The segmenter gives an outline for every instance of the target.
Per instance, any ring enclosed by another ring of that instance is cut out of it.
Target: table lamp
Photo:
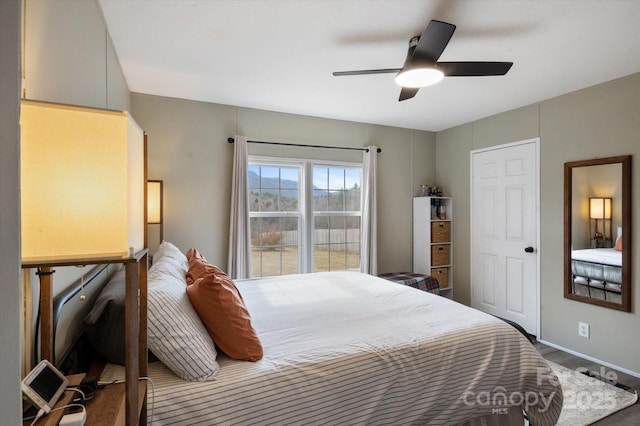
[[[589,218],[595,220],[595,231],[594,238],[598,239],[602,239],[604,238],[601,232],[598,231],[598,220],[611,219],[611,212],[612,198],[593,197],[589,197]]]

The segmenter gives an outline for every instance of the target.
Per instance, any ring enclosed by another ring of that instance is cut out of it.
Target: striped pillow
[[[163,241],[153,256],[152,260],[152,264],[149,271],[150,274],[154,272],[166,273],[170,273],[183,280],[189,267],[188,262],[186,257],[176,246],[169,242]]]
[[[190,302],[186,293],[186,282],[180,280],[171,275],[163,274],[160,281],[148,286],[148,346],[155,356],[180,378],[191,381],[205,381],[215,379],[219,369],[216,359],[217,353],[213,342],[208,333]]]

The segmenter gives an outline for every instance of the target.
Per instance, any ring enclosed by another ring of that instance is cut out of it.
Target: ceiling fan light
[[[403,87],[412,88],[418,88],[432,85],[438,83],[444,78],[444,74],[440,70],[433,68],[414,68],[412,69],[400,71],[395,78],[395,83]]]

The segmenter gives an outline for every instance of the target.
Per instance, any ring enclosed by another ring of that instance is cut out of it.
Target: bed
[[[149,374],[153,381],[153,392],[149,392],[148,416],[153,425],[280,425],[461,424],[490,419],[490,424],[510,424],[524,412],[535,425],[554,425],[562,408],[562,390],[548,365],[526,338],[501,320],[441,297],[358,272],[329,272],[235,281],[235,286],[250,316],[251,325],[260,341],[263,356],[254,362],[231,359],[216,345],[213,360],[210,351],[200,352],[206,344],[207,330],[190,314],[188,322],[200,329],[192,336],[186,336],[182,346],[172,343],[169,355],[190,358],[176,367],[174,359],[165,362],[163,348],[156,349],[156,343],[183,326],[173,327],[171,332],[155,330],[173,319],[166,314],[168,302],[157,303],[155,294],[158,288],[171,289],[174,299],[184,304],[186,288],[183,260],[156,263],[156,257],[149,274],[149,347],[162,362],[149,362]],[[101,380],[107,382],[123,377],[123,367],[109,362],[102,373]],[[204,375],[185,379],[183,369],[203,363]]]
[[[592,249],[571,250],[572,287],[573,293],[612,301],[616,302],[620,302],[620,298],[622,281],[622,252],[613,248],[598,248]]]

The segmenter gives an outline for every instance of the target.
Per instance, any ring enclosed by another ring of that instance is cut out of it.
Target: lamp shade
[[[27,101],[23,101],[21,107],[21,233],[22,260],[99,256],[130,255],[132,250],[136,252],[144,248],[144,140],[142,130],[126,112],[103,110]]]
[[[612,199],[610,198],[591,197],[589,200],[589,207],[590,205],[589,214],[590,219],[611,219],[611,211]]]
[[[163,222],[162,213],[162,204],[163,182],[158,180],[149,180],[147,183],[147,224],[160,224]]]

